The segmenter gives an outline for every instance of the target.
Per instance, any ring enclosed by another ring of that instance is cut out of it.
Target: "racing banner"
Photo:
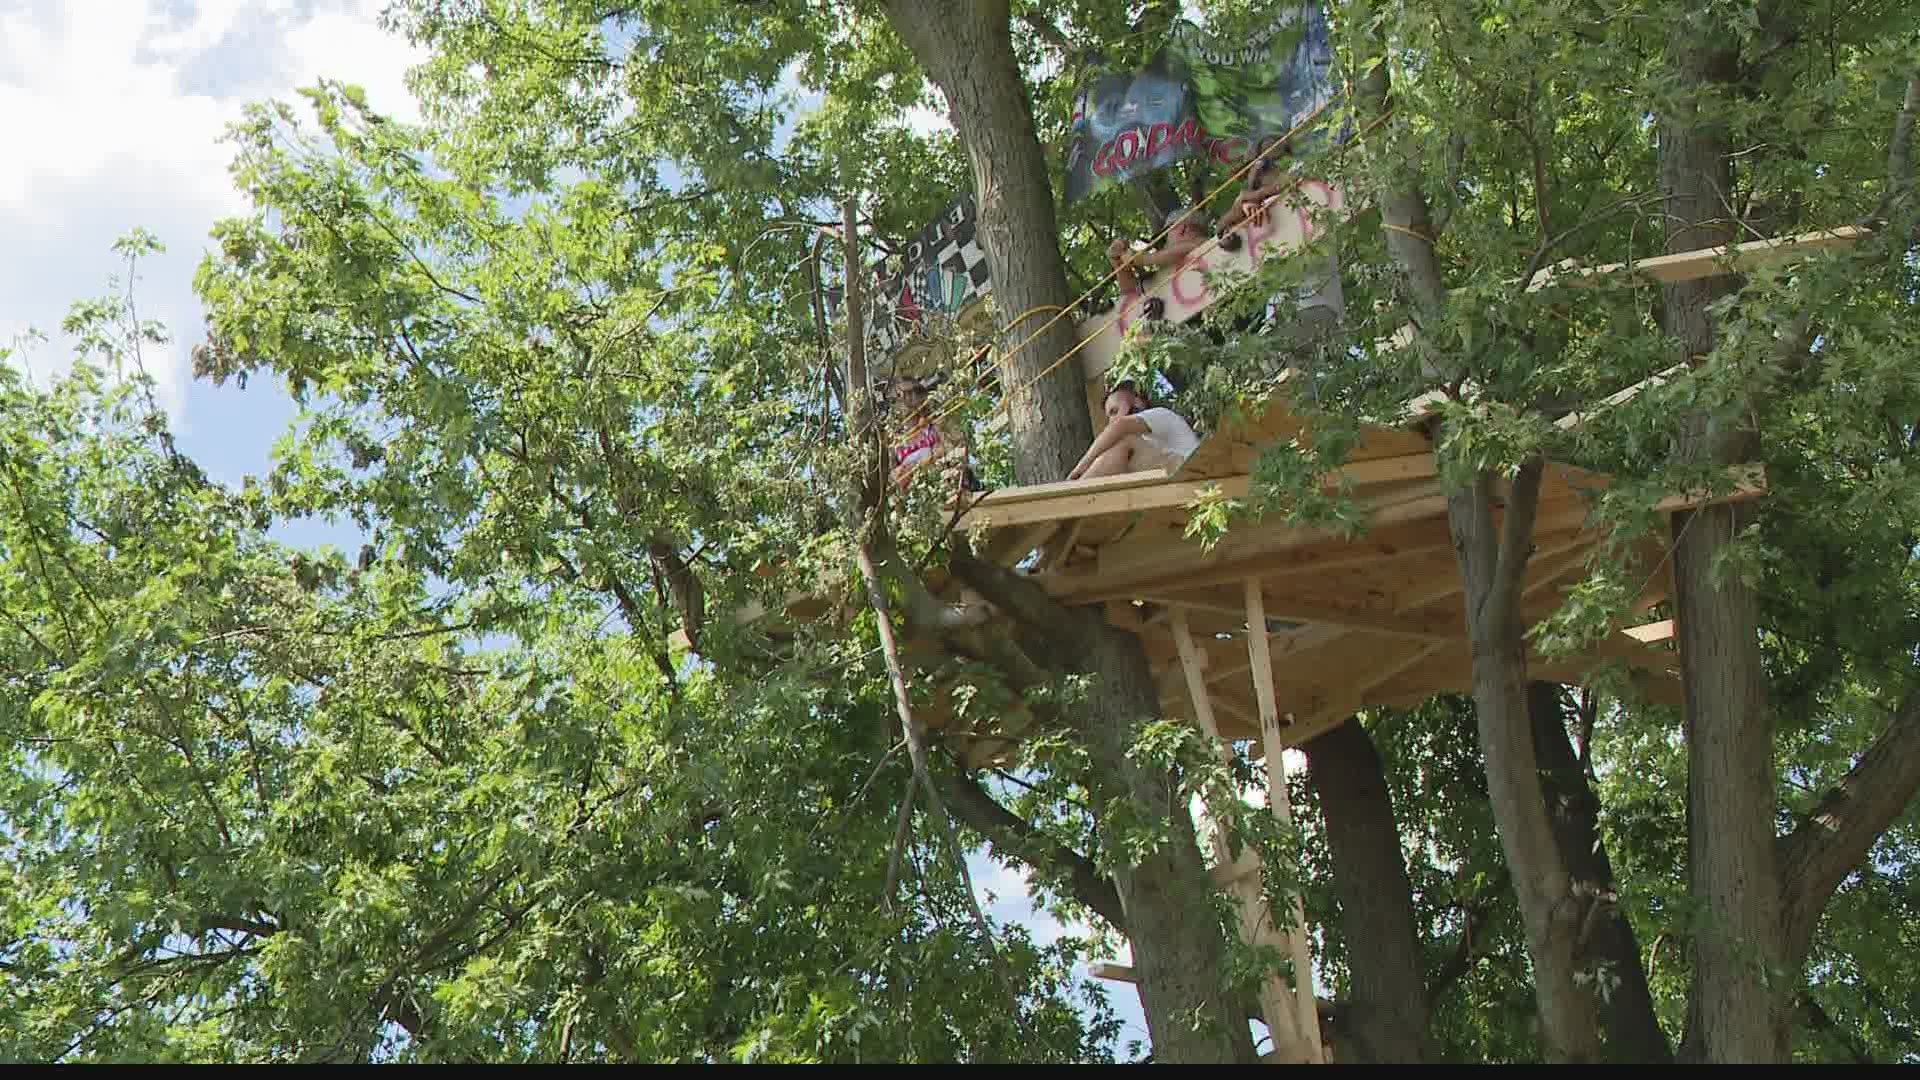
[[[1224,164],[1244,163],[1267,139],[1283,135],[1334,99],[1333,59],[1326,15],[1318,1],[1286,6],[1260,33],[1235,41],[1218,40],[1186,21],[1177,25],[1172,38],[1143,69],[1131,72],[1095,71],[1083,82],[1076,96],[1066,165],[1065,198],[1067,203],[1190,157],[1207,154]]]
[[[891,355],[918,331],[929,314],[953,318],[991,290],[987,260],[976,236],[976,206],[973,196],[967,193],[943,210],[937,218],[907,241],[896,255],[873,265],[865,290],[866,309],[863,313],[869,347],[882,357]],[[842,297],[840,288],[827,290],[837,318]]]

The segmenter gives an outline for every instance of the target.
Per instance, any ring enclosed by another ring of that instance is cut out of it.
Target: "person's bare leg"
[[[1102,476],[1117,475],[1130,471],[1129,466],[1134,440],[1130,436],[1095,458],[1083,475],[1082,479]]]

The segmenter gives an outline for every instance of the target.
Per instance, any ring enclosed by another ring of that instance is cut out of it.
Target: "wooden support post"
[[[1259,578],[1249,578],[1244,583],[1250,659],[1269,776],[1269,807],[1283,825],[1290,826],[1292,820],[1280,734],[1278,707],[1266,629],[1265,603]],[[1296,1039],[1296,1052],[1287,1054],[1288,1058],[1318,1064],[1324,1061],[1317,1016],[1310,954],[1307,942],[1303,900],[1296,894],[1291,903],[1295,927],[1286,935],[1295,972],[1293,1029],[1290,1034]],[[1282,1051],[1281,1026],[1268,1017],[1276,1052]]]
[[[1218,743],[1220,737],[1205,679],[1199,651],[1191,635],[1186,610],[1175,609],[1172,618],[1171,628],[1189,693],[1193,702],[1196,718],[1203,732]],[[1224,761],[1231,758],[1231,747],[1220,746]]]

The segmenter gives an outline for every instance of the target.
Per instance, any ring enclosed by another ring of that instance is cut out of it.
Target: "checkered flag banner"
[[[968,193],[947,207],[936,219],[909,239],[897,254],[873,265],[867,293],[865,319],[869,348],[882,358],[893,354],[923,327],[930,315],[951,319],[990,292],[991,284],[985,253],[977,238],[975,199]],[[839,316],[843,290],[829,289],[828,294],[836,320]]]

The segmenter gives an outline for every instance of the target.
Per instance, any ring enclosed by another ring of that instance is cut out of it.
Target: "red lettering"
[[[1111,164],[1108,156],[1113,145],[1109,142],[1101,145],[1094,155],[1090,167],[1095,176],[1106,177],[1111,170]]]
[[[1174,133],[1173,140],[1176,145],[1190,146],[1205,140],[1205,132],[1200,129],[1194,119],[1190,118],[1181,123]]]
[[[1123,165],[1131,163],[1139,154],[1141,142],[1138,132],[1134,130],[1128,130],[1120,134],[1115,141],[1115,153],[1119,160],[1118,164]]]
[[[1181,305],[1191,307],[1204,303],[1209,291],[1203,271],[1204,265],[1197,260],[1183,261],[1172,276],[1169,288],[1169,296]]]
[[[1145,154],[1150,158],[1162,149],[1175,144],[1172,138],[1173,129],[1172,125],[1163,122],[1153,124],[1150,129],[1146,145]]]

